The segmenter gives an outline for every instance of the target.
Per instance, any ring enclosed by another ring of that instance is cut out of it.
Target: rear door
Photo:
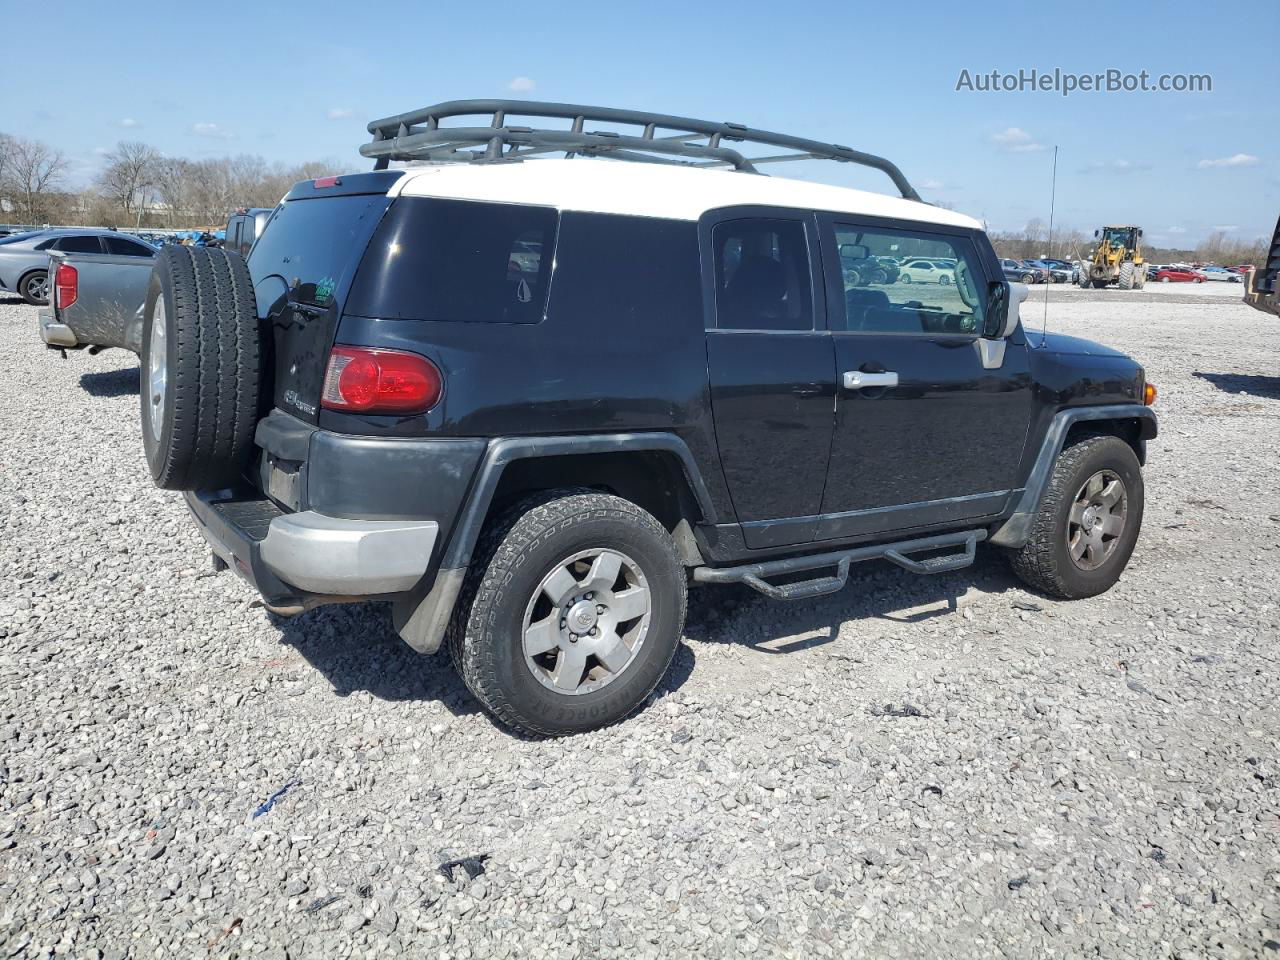
[[[1030,423],[1032,395],[1027,348],[1020,332],[1009,341],[1001,367],[984,369],[977,347],[989,281],[998,279],[995,260],[972,234],[900,222],[823,215],[821,219],[827,263],[837,264],[839,244],[862,244],[873,254],[956,259],[958,265],[945,272],[951,283],[846,286],[838,272],[827,271],[838,384],[835,430],[818,539],[860,536],[987,516],[1001,511],[1011,492]]]
[[[835,371],[832,338],[819,321],[826,306],[818,258],[817,223],[813,213],[762,208],[737,208],[708,215],[700,225],[705,293],[709,307],[707,342],[709,378],[717,443],[729,492],[748,547],[758,548],[806,542],[815,536],[832,436]]]
[[[271,228],[254,247],[248,262],[256,294],[258,317],[270,325],[272,383],[266,385],[277,407],[309,423],[317,423],[325,367],[339,317],[356,269],[376,227],[390,203],[386,192],[402,174],[389,172],[352,175],[296,185],[286,198]]]

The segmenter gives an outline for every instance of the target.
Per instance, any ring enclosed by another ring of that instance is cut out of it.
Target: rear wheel
[[[686,607],[686,578],[670,535],[655,518],[632,503],[610,495],[571,491],[518,505],[490,525],[482,539],[449,627],[448,648],[468,688],[495,717],[521,732],[537,736],[556,736],[590,731],[621,720],[640,706],[664,675],[679,643]]]
[[[260,337],[251,281],[243,259],[224,250],[176,245],[168,245],[157,254],[144,307],[142,364],[141,416],[144,447],[154,482],[163,488],[179,490],[215,489],[232,484],[248,463],[257,419],[260,378]]]
[[[1062,451],[1043,496],[1027,544],[1011,553],[1012,569],[1027,585],[1061,599],[1084,598],[1105,592],[1118,580],[1132,553],[1140,531],[1144,505],[1143,479],[1137,457],[1129,444],[1114,436],[1093,436],[1072,445]]]
[[[25,275],[20,281],[18,287],[18,292],[25,302],[32,305],[43,306],[49,302],[48,289],[48,275],[46,270],[35,270]]]

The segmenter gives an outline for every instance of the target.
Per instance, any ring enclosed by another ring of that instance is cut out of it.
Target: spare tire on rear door
[[[141,366],[141,415],[144,446],[152,476],[159,487],[178,490],[217,489],[232,484],[248,464],[258,414],[262,350],[252,282],[244,259],[223,249],[167,245],[157,255],[145,303]]]

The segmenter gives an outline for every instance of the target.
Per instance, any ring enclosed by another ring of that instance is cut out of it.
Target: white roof
[[[982,230],[978,220],[940,207],[871,192],[774,176],[761,176],[738,172],[587,158],[548,158],[501,164],[447,163],[410,168],[391,190],[392,195],[421,196],[531,204],[567,210],[694,220],[709,210],[745,204],[819,210],[893,218]]]

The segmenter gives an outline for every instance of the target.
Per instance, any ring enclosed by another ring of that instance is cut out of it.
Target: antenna
[[[1059,147],[1055,144],[1054,149],[1051,188],[1051,198],[1048,233],[1048,247],[1051,254],[1056,196],[1056,170]],[[1046,341],[1049,300],[1049,289],[1052,284],[1052,277],[1045,287],[1044,314],[1042,324],[1042,334],[1041,347],[1046,346]]]

